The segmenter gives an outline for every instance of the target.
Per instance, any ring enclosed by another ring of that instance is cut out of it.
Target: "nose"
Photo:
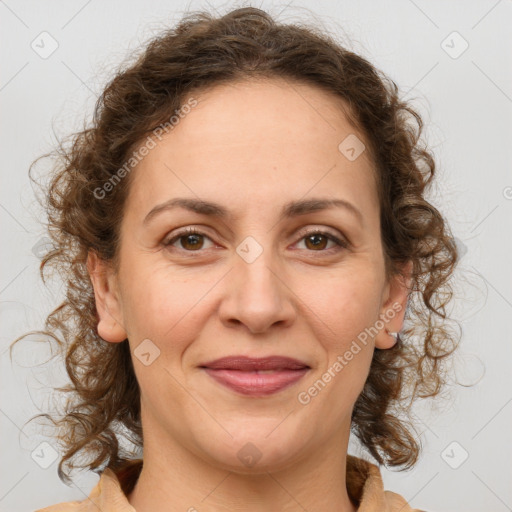
[[[219,308],[219,313],[221,320],[226,327],[233,328],[241,325],[248,329],[251,334],[263,333],[276,326],[287,327],[291,325],[296,315],[293,299],[294,295],[278,262],[274,261],[270,250],[265,250],[256,260],[250,263],[235,254],[234,267],[227,275],[224,290],[225,294]]]

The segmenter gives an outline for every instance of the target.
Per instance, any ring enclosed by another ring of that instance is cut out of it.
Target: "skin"
[[[99,316],[98,333],[106,342],[117,343],[128,339],[132,353],[147,338],[160,350],[160,356],[147,366],[133,356],[134,366],[141,393],[141,409],[144,438],[144,468],[129,501],[138,510],[164,511],[179,510],[268,512],[273,511],[354,511],[344,484],[351,411],[367,377],[374,349],[388,350],[396,342],[389,332],[401,331],[407,296],[407,283],[398,277],[386,278],[380,231],[379,208],[373,166],[367,150],[351,162],[337,148],[350,133],[365,139],[345,118],[340,99],[312,86],[274,79],[220,85],[194,97],[200,102],[132,171],[130,190],[121,227],[120,264],[117,271],[91,253],[88,262]],[[247,397],[225,388],[198,367],[206,361],[237,354],[252,356],[283,355],[303,360],[312,368],[297,384],[265,398]],[[357,336],[396,304],[403,307],[306,406],[296,398],[318,380],[350,346]],[[178,196],[217,202],[230,211],[231,217],[221,219],[179,208],[158,214],[147,225],[142,222],[152,208]],[[279,220],[281,209],[287,202],[313,198],[338,198],[352,203],[362,214],[361,221],[347,209],[331,208]],[[248,235],[254,238],[264,251],[250,264],[235,251]],[[320,236],[316,245],[308,241],[305,230],[318,228],[349,242],[346,248]],[[236,456],[248,442],[256,446],[261,458],[250,468]],[[189,225],[206,235],[190,242],[186,235],[166,247],[164,243]]]

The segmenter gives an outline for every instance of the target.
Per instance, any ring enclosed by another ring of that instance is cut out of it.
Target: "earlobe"
[[[127,338],[127,334],[123,324],[122,311],[117,293],[116,280],[114,273],[107,263],[102,260],[95,252],[90,251],[87,260],[87,268],[94,289],[96,308],[99,318],[97,329],[99,336],[107,342],[116,343],[122,342]]]
[[[410,291],[413,262],[410,261],[402,267],[402,273],[392,276],[387,286],[388,293],[381,310],[380,318],[382,323],[384,324],[375,337],[375,347],[379,349],[387,349],[391,348],[397,343],[398,335],[403,326],[408,299]]]

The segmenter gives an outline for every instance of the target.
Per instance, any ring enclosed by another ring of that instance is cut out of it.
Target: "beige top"
[[[142,468],[142,459],[136,459],[126,463],[124,467],[115,473],[110,469],[104,469],[99,481],[86,500],[61,503],[38,510],[35,512],[99,512],[137,512],[128,501],[127,497],[133,489]],[[349,496],[358,506],[358,512],[422,512],[416,509],[411,509],[405,500],[397,494],[384,490],[381,475],[377,466],[361,459],[348,455],[347,460],[347,488]]]

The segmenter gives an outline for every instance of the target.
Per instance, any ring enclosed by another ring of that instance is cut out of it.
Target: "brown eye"
[[[180,237],[180,240],[185,240],[181,242],[183,248],[192,250],[196,250],[202,248],[204,241],[201,234],[190,234]]]
[[[312,234],[314,235],[309,235],[305,237],[306,245],[309,249],[316,250],[320,249],[321,250],[325,248],[329,240],[325,235],[321,234]]]
[[[348,247],[348,243],[329,232],[318,230],[308,231],[302,238],[301,242],[303,239],[306,249],[312,252],[329,252],[333,249],[342,249]],[[334,245],[327,247],[330,241]]]
[[[164,242],[163,245],[167,247],[170,246],[174,246],[178,249],[181,249],[188,252],[195,252],[203,249],[205,244],[205,240],[210,240],[208,236],[192,228],[190,228],[177,234],[170,239]],[[179,247],[174,245],[179,241]]]

